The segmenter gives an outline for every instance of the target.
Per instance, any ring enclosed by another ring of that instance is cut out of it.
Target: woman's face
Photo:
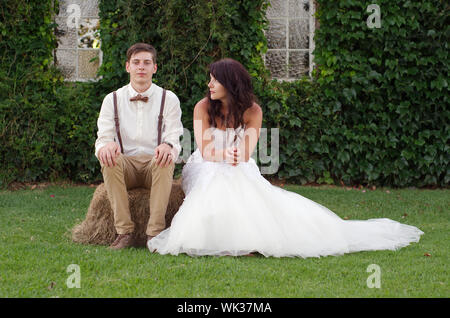
[[[212,100],[220,100],[225,99],[227,92],[225,87],[221,84],[210,74],[210,81],[208,84],[209,89],[210,91],[210,95]]]

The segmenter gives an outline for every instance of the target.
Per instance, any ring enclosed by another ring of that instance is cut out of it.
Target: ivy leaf
[[[344,88],[343,90],[343,94],[346,98],[349,102],[350,101],[354,98],[356,98],[356,92],[354,88]]]
[[[290,121],[289,121],[291,125],[291,126],[300,128],[302,125],[302,123],[300,119],[298,118],[292,118],[294,119],[290,119]]]
[[[338,151],[337,159],[342,162],[348,162],[350,160],[350,156],[348,152],[346,151],[340,151],[339,153]]]

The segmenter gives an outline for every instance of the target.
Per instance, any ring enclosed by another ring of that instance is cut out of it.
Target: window
[[[297,79],[305,75],[310,75],[313,68],[313,58],[312,53],[314,49],[313,37],[315,26],[315,18],[314,20],[315,6],[313,0],[270,0],[271,5],[267,10],[267,16],[269,23],[269,27],[266,32],[266,36],[268,41],[268,50],[264,57],[266,66],[271,72],[273,78],[284,80],[292,80]]]
[[[101,63],[102,55],[100,48],[100,36],[99,34],[100,22],[98,14],[98,0],[59,0],[59,13],[55,20],[58,26],[56,34],[58,41],[58,47],[54,53],[55,63],[61,70],[66,80],[71,81],[84,81],[95,80],[98,69]]]

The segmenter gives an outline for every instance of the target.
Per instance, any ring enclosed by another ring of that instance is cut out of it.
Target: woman
[[[192,256],[209,255],[247,255],[253,252],[276,257],[316,257],[368,250],[396,249],[418,241],[423,233],[417,228],[384,218],[364,221],[343,220],[326,208],[302,196],[271,185],[260,173],[255,161],[250,157],[257,143],[262,120],[262,112],[260,106],[254,102],[253,90],[249,74],[240,63],[231,59],[224,59],[210,65],[210,79],[208,95],[196,105],[194,111],[194,133],[198,148],[191,156],[182,171],[183,188],[187,197],[173,219],[170,227],[148,242],[148,248],[161,254],[174,254],[185,253]]]

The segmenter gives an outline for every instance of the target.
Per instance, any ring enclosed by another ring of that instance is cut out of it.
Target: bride
[[[177,255],[182,252],[192,256],[211,255],[246,255],[256,252],[268,257],[316,257],[341,254],[366,250],[394,250],[418,241],[423,232],[414,226],[407,225],[385,218],[365,220],[343,220],[327,208],[300,195],[271,185],[261,174],[251,155],[257,143],[262,121],[262,112],[254,97],[251,79],[246,69],[236,60],[224,59],[211,64],[208,96],[196,104],[194,111],[194,134],[198,148],[189,158],[182,171],[182,185],[186,198],[171,222],[171,226],[149,241],[147,245],[151,252]]]

